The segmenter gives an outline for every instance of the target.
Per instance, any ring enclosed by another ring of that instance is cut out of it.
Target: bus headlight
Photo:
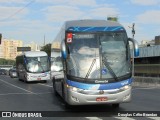
[[[68,88],[73,91],[76,92],[81,92],[83,90],[76,87],[74,87],[67,85],[67,89]]]
[[[72,91],[77,92],[78,90],[78,88],[74,87],[72,87]]]
[[[122,91],[124,91],[130,88],[130,85],[126,85],[122,87],[119,89]]]
[[[75,92],[81,92],[83,90],[75,87],[71,87],[71,90]]]

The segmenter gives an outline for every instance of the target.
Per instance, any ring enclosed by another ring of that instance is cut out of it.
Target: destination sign
[[[77,39],[90,39],[94,38],[94,34],[74,34],[73,37]]]

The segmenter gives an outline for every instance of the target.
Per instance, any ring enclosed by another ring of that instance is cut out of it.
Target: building
[[[160,45],[160,34],[159,36],[155,36],[155,45]]]
[[[2,39],[2,41],[0,47],[0,58],[8,59],[13,60],[15,60],[16,56],[20,54],[21,54],[21,52],[17,52],[17,47],[22,47],[23,46],[23,42],[20,40],[6,39]]]
[[[34,42],[30,42],[32,43],[25,45],[25,47],[31,47],[31,51],[40,51],[40,46]]]
[[[3,48],[4,48],[1,44],[0,47],[0,58],[4,58],[4,53],[3,50],[4,52]]]
[[[138,46],[141,47],[147,47],[151,46],[160,45],[160,34],[159,36],[155,36],[155,39],[153,40],[142,40],[140,45]]]
[[[149,40],[151,41],[147,40],[142,40],[140,45],[138,46],[141,47],[154,46],[155,44],[155,40]]]

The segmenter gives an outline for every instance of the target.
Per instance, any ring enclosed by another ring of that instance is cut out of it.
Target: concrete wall
[[[148,87],[152,86],[155,87],[160,87],[160,78],[156,77],[134,77],[134,79],[133,86],[137,86]]]

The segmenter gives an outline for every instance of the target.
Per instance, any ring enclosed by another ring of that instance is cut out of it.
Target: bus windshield
[[[47,56],[43,56],[45,57],[26,57],[26,64],[27,62],[26,67],[29,72],[37,73],[48,72],[49,70],[49,61]]]
[[[74,77],[89,79],[108,79],[110,78],[115,80],[119,77],[121,77],[131,73],[131,67],[128,52],[129,54],[129,50],[127,44],[127,36],[125,32],[111,32],[107,33],[97,33],[91,34],[87,33],[77,33],[73,34],[73,40],[72,42],[67,44],[69,49],[69,57],[67,60],[67,74]]]

